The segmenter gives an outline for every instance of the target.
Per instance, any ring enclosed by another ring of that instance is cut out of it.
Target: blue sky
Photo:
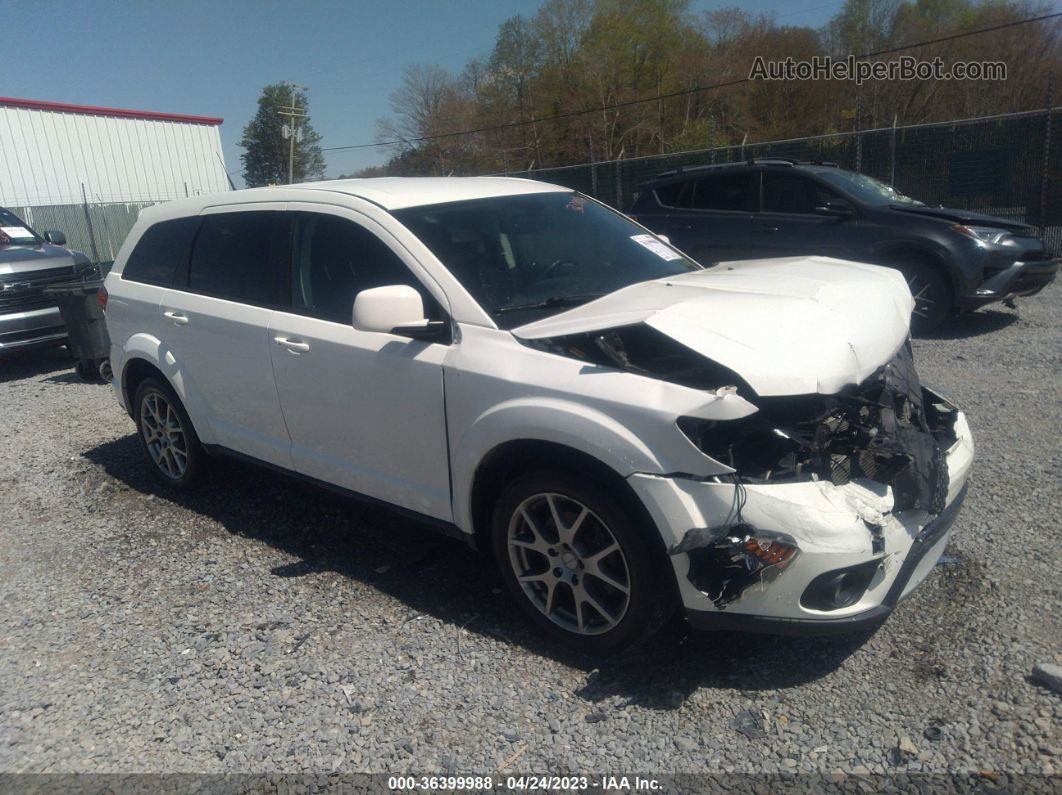
[[[0,0],[3,34],[0,62],[4,78],[0,96],[225,117],[221,132],[226,166],[238,178],[241,149],[236,145],[264,84],[288,79],[307,86],[313,124],[325,147],[374,142],[376,120],[390,114],[389,98],[407,64],[421,61],[459,70],[469,58],[490,52],[499,23],[515,14],[532,15],[540,0],[393,0],[389,2],[341,2],[337,0],[214,0],[148,0],[57,2],[50,0]],[[735,4],[757,13],[774,13],[781,24],[821,26],[842,6],[844,0],[692,0],[693,12]],[[382,162],[386,156],[379,148],[326,154],[329,177]]]

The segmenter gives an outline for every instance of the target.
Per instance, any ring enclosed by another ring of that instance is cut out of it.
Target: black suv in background
[[[892,266],[904,272],[916,302],[912,325],[917,332],[930,331],[953,312],[973,309],[988,303],[1036,294],[1054,279],[1060,258],[1046,250],[1034,228],[1018,222],[972,212],[926,205],[869,176],[842,169],[831,163],[773,159],[734,164],[685,168],[662,174],[640,187],[628,214],[704,264],[722,261],[806,255],[820,255]]]

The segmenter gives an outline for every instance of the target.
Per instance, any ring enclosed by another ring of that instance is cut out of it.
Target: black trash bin
[[[101,382],[100,367],[109,359],[110,341],[102,307],[97,297],[102,281],[95,280],[63,283],[46,288],[43,293],[57,302],[68,333],[68,345],[73,355],[77,360],[76,371],[83,380],[93,383]]]

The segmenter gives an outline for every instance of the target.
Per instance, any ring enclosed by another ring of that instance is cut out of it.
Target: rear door
[[[663,231],[676,246],[703,264],[721,261],[753,258],[759,255],[751,230],[752,214],[757,202],[757,173],[749,170],[723,170],[690,179],[682,192],[674,197],[675,205],[668,215]]]
[[[196,396],[218,444],[272,464],[291,468],[290,445],[275,385],[270,357],[269,321],[275,307],[286,301],[286,260],[290,236],[291,215],[263,204],[211,208],[205,211],[193,242],[186,272],[178,278],[181,287],[166,291],[158,311],[167,330],[162,338],[177,364],[186,391]]]
[[[443,309],[410,268],[412,257],[376,222],[352,210],[327,205],[299,204],[294,227],[289,310],[274,314],[269,332],[273,369],[291,442],[294,467],[300,473],[446,521],[452,521],[442,362],[450,343],[418,341],[393,334],[361,331],[352,326],[352,309],[356,293],[369,288],[403,283],[420,291],[429,318],[444,319]]]
[[[851,259],[853,227],[859,223],[854,216],[845,218],[817,213],[816,208],[831,202],[850,204],[838,194],[817,181],[789,169],[776,168],[763,171],[763,210],[755,216],[754,228],[765,251],[764,256],[775,257],[799,255],[820,255]]]

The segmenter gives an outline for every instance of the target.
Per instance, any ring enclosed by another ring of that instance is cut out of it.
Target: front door
[[[405,283],[421,291],[427,308],[442,311],[403,261],[384,230],[370,220],[352,211],[322,207],[320,212],[295,211],[289,310],[273,314],[269,332],[273,368],[290,439],[296,472],[447,521],[452,521],[442,365],[448,344],[416,341],[392,334],[360,331],[351,326],[354,295],[366,288]]]

